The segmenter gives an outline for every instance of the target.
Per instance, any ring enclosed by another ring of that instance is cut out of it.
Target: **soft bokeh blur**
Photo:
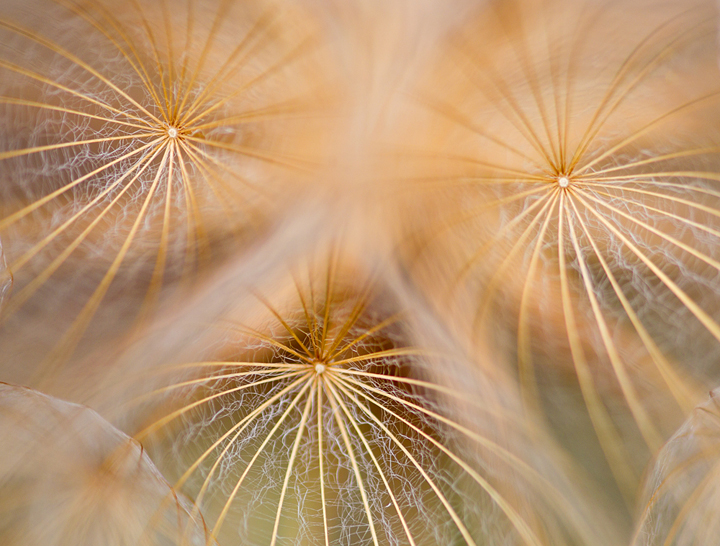
[[[356,545],[688,546],[714,543],[718,405],[705,396],[720,383],[720,74],[718,66],[718,6],[709,0],[131,0],[122,7],[110,0],[0,0],[0,545]]]

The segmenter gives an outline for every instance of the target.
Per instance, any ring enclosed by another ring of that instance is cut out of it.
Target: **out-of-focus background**
[[[121,7],[109,0],[0,0],[0,545],[242,544],[503,545],[712,545],[720,490],[716,389],[720,381],[720,90],[717,5],[707,0],[461,0],[445,1],[132,0]]]

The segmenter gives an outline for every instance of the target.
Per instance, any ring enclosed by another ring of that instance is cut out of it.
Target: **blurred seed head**
[[[0,432],[5,439],[0,448],[0,535],[6,545],[102,545],[114,546],[179,544],[185,532],[188,544],[206,545],[204,524],[197,512],[191,514],[191,503],[170,488],[139,444],[115,428],[90,409],[58,400],[29,389],[2,384],[0,388]]]
[[[688,419],[677,431],[656,456],[646,481],[639,527],[634,544],[643,546],[658,545],[688,546],[712,543],[720,532],[716,515],[720,501],[720,474],[717,470],[720,450],[720,409],[717,389],[710,393],[710,397],[696,408]]]

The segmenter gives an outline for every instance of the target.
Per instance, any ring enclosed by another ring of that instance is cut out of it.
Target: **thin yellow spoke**
[[[198,113],[195,112],[205,105],[195,100],[195,106],[190,108],[185,115],[185,125],[192,125],[228,103],[230,101],[241,95],[262,81],[268,78],[275,73],[280,71],[300,58],[309,50],[317,46],[319,42],[314,38],[306,38],[287,55],[261,73],[236,88],[230,93]],[[233,76],[238,69],[235,68],[217,80],[212,86],[208,85],[208,89],[213,91]],[[195,115],[191,119],[187,120],[190,116]]]
[[[203,179],[214,195],[216,200],[222,206],[223,212],[227,219],[229,226],[233,226],[236,220],[237,214],[231,207],[228,201],[242,205],[247,216],[252,216],[254,212],[250,206],[246,204],[246,199],[240,195],[238,191],[232,188],[226,183],[215,173],[210,165],[202,158],[196,152],[207,155],[194,145],[180,141],[180,145],[183,150],[191,159],[202,175]],[[201,218],[201,214],[197,206],[191,184],[188,179],[187,186],[190,190],[191,201],[196,212],[195,216],[199,221]],[[231,198],[230,200],[221,195],[219,190],[225,191]]]
[[[138,54],[133,44],[113,14],[106,9],[100,3],[96,3],[92,6],[104,15],[106,22],[112,26],[129,48],[130,52],[135,56],[135,62],[130,56],[123,46],[114,38],[106,28],[90,15],[88,11],[81,6],[71,1],[63,0],[54,0],[81,17],[110,40],[131,66],[142,81],[145,87],[151,95],[157,106],[161,109],[161,104],[160,99],[153,86],[147,71]]]
[[[275,546],[278,534],[282,509],[290,478],[300,444],[310,413],[311,405],[314,399],[315,394],[315,390],[317,386],[317,375],[312,382],[312,386],[302,413],[300,422],[294,443],[289,458],[287,470],[284,479],[273,528],[270,546]]]
[[[582,193],[586,198],[613,212],[648,231],[669,242],[719,271],[720,271],[720,262],[717,261],[690,246],[675,238],[626,213],[610,205],[604,201],[593,196],[588,192],[578,189],[577,190],[578,193]],[[643,205],[638,203],[638,207]]]
[[[431,242],[456,226],[463,223],[476,218],[483,211],[492,209],[499,206],[511,203],[542,192],[546,192],[553,189],[552,185],[548,184],[543,186],[537,187],[523,192],[515,193],[503,198],[486,202],[462,214],[457,214],[448,221],[443,222],[441,226],[437,227],[428,235],[423,239],[421,248],[417,250],[412,259],[417,261],[423,253],[427,251]],[[508,228],[506,223],[495,235],[500,236]],[[467,272],[464,268],[455,283],[459,282]]]
[[[624,444],[621,440],[603,403],[595,387],[592,376],[582,346],[582,340],[576,324],[575,317],[572,307],[572,299],[569,283],[565,252],[564,215],[558,215],[558,251],[562,306],[569,343],[573,362],[583,398],[588,409],[589,415],[602,449],[610,464],[610,468],[628,508],[632,508],[632,500],[637,479],[626,457],[621,448]],[[561,210],[564,204],[565,194],[561,192]]]
[[[165,186],[166,195],[159,249],[154,270],[150,281],[150,285],[138,314],[142,319],[155,305],[159,296],[159,292],[163,282],[167,258],[167,249],[170,231],[170,222],[172,199],[173,194],[172,190],[173,184],[173,171],[177,149],[177,145],[175,141],[170,141],[168,145],[170,150],[169,159],[168,157],[167,180]],[[183,157],[178,157],[181,161]]]
[[[485,132],[461,112],[449,105],[434,101],[428,98],[424,98],[417,97],[415,99],[428,109],[446,118],[482,138],[484,138],[530,163],[539,170],[543,169],[532,157],[494,136]]]
[[[413,538],[406,520],[404,516],[394,493],[375,455],[364,434],[361,430],[357,421],[352,415],[347,406],[341,397],[336,396],[337,401],[354,430],[361,441],[366,451],[370,457],[381,479],[395,509],[405,533],[411,546],[415,546],[415,542]]]
[[[487,67],[482,67],[477,61],[478,52],[473,51],[472,54],[465,54],[469,61],[478,69],[489,72],[489,76],[484,79],[492,84],[501,99],[508,104],[511,112],[519,121],[515,120],[502,109],[497,108],[503,116],[522,136],[547,162],[551,167],[556,168],[555,164],[545,149],[541,141],[529,120],[518,103],[513,96],[504,79],[500,76],[496,70],[492,70]],[[501,104],[497,96],[491,96],[481,84],[476,81],[475,73],[467,76],[478,90],[488,99],[492,102]],[[489,64],[486,59],[483,59],[485,65]]]
[[[711,228],[701,223],[690,220],[682,216],[654,207],[650,206],[644,202],[640,202],[615,195],[592,188],[593,193],[606,196],[612,199],[642,208],[644,210],[651,211],[658,214],[666,216],[674,220],[702,231],[714,236],[720,238],[720,231]]]
[[[632,62],[646,44],[663,29],[673,23],[676,19],[671,19],[658,26],[639,42],[620,66],[600,104],[594,114],[581,141],[574,154],[570,164],[571,170],[573,170],[604,123],[625,97],[641,80],[645,73],[652,69],[653,65],[661,61],[665,54],[671,52],[670,48],[683,34],[663,47],[657,55],[649,61],[636,77],[632,84],[624,90],[609,111],[605,113],[605,117],[599,122],[601,116],[606,107],[630,68]]]
[[[498,172],[517,177],[524,180],[529,180],[543,182],[547,181],[547,176],[543,175],[537,175],[529,174],[527,171],[514,169],[481,160],[475,157],[457,155],[450,153],[440,153],[430,150],[419,150],[412,153],[413,156],[436,158],[437,159],[446,159],[478,165],[486,168],[494,172]],[[509,178],[505,180],[517,180],[514,178]],[[411,155],[408,151],[405,153]]]
[[[322,332],[319,349],[321,354],[326,354],[326,343],[327,335],[330,329],[331,323],[331,313],[330,313],[332,302],[335,278],[339,258],[337,250],[333,248],[328,259],[328,263],[325,284],[325,295],[323,319]]]
[[[238,324],[233,324],[233,327],[240,331],[240,332],[263,341],[292,355],[307,363],[312,363],[312,360],[284,344],[279,342],[274,339],[259,332],[258,331],[246,326]]]
[[[364,355],[331,362],[333,366],[365,361],[370,360],[380,359],[398,356],[404,356],[425,355],[429,352],[420,348],[400,348],[398,349],[390,349]]]
[[[372,413],[357,397],[352,395],[342,384],[340,379],[334,377],[330,380],[364,412],[388,437],[404,454],[418,471],[443,505],[463,537],[468,546],[477,546],[468,530],[441,490],[418,461],[399,439],[391,432],[389,428]],[[331,390],[333,386],[329,384]]]
[[[630,249],[670,290],[692,313],[719,342],[720,340],[720,328],[713,318],[704,311],[652,261],[634,244],[626,237],[601,214],[595,211],[593,207],[578,194],[576,193],[576,197],[589,211]]]
[[[634,132],[620,142],[575,170],[577,174],[582,174],[590,170],[596,164],[610,156],[617,151],[637,140],[646,134],[659,124],[671,117],[688,109],[702,105],[703,102],[720,98],[720,91],[717,91],[688,102],[658,117],[640,129]]]
[[[186,84],[186,79],[189,66],[190,54],[182,54],[183,60],[179,77],[179,89],[177,98],[174,109],[171,113],[171,120],[177,123],[180,110],[180,105],[184,99],[183,95],[191,91],[191,86]],[[193,34],[195,17],[193,11],[193,4],[192,0],[186,2],[187,9],[186,28],[184,52],[194,51],[193,42]],[[209,38],[213,35],[212,29]]]
[[[93,294],[49,358],[49,361],[53,361],[57,364],[72,353],[80,340],[116,275],[129,250],[132,243],[143,221],[147,210],[154,196],[169,155],[169,147],[165,146],[165,150],[156,175],[135,221],[118,254]]]
[[[193,131],[204,131],[218,127],[225,127],[247,123],[251,123],[264,120],[278,118],[301,109],[310,105],[311,101],[307,99],[303,100],[295,99],[291,99],[275,105],[246,111],[241,114],[221,118],[213,121],[200,124],[192,125]]]
[[[14,64],[0,59],[0,67],[35,80],[39,82],[71,94],[105,110],[112,112],[117,115],[121,115],[139,122],[147,129],[153,129],[158,126],[141,117],[113,107],[103,102],[54,81],[37,73]]]
[[[673,394],[676,401],[685,412],[689,413],[695,405],[696,396],[691,393],[696,389],[690,389],[684,380],[679,377],[674,370],[643,325],[621,288],[620,285],[591,234],[572,198],[570,202],[575,212],[575,216],[589,241],[603,269],[626,313],[656,365],[667,386]]]
[[[309,309],[301,290],[300,285],[295,275],[292,275],[294,284],[304,313],[310,339],[310,344],[316,351],[318,348],[317,340],[315,339],[317,327],[317,324],[315,318],[315,308]]]
[[[456,285],[460,284],[463,280],[470,272],[474,263],[479,259],[508,232],[525,219],[525,217],[534,212],[537,208],[542,207],[535,216],[532,221],[533,225],[537,220],[552,203],[555,199],[550,199],[551,195],[556,195],[556,191],[551,193],[547,193],[538,199],[510,221],[502,225],[493,238],[482,245],[468,260],[456,277],[453,284]]]
[[[185,161],[181,161],[180,165],[185,196],[186,205],[191,214],[188,218],[187,231],[187,247],[193,249],[191,262],[185,261],[183,273],[194,263],[208,263],[212,250],[203,219],[202,214],[195,195],[195,191],[186,167]],[[237,197],[224,181],[209,167],[203,159],[194,153],[195,146],[186,144],[182,140],[177,143],[198,170],[220,205],[227,221],[226,228],[233,232],[237,232],[238,215],[236,210],[231,208],[230,203],[239,203],[243,206],[245,215],[251,218],[256,212],[246,204],[243,198],[237,199]],[[231,200],[221,195],[213,180],[223,190],[230,194]],[[194,238],[198,244],[197,248],[193,246]]]
[[[551,204],[545,219],[542,224],[533,248],[529,266],[523,284],[519,309],[517,342],[518,346],[518,372],[523,400],[530,408],[539,409],[540,397],[538,392],[532,358],[532,352],[530,346],[530,334],[528,326],[527,308],[530,289],[536,273],[541,250],[550,221],[554,204]],[[507,261],[502,262],[501,267],[506,263],[510,264],[510,252]],[[497,275],[499,279],[503,275]],[[557,200],[557,196],[553,199]]]
[[[313,273],[316,269],[314,260],[310,257],[308,265],[308,273],[307,282],[309,303],[309,307],[312,311],[312,318],[315,330],[315,340],[313,345],[319,354],[321,354],[322,350],[320,338],[322,337],[321,327],[318,321],[318,316],[321,312],[316,304],[315,291],[313,280]],[[324,329],[324,323],[322,327]]]
[[[575,178],[573,179],[594,186],[596,182],[609,181],[628,181],[640,184],[646,184],[659,185],[691,189],[704,189],[694,187],[688,184],[668,183],[661,180],[657,181],[653,179],[660,177],[665,178],[684,177],[702,180],[709,180],[716,181],[720,180],[720,175],[716,172],[690,171],[659,171],[647,172],[625,175],[615,175],[611,176],[595,177],[593,172]],[[646,182],[643,180],[649,178],[652,180]],[[620,186],[615,183],[615,187]]]
[[[656,65],[663,61],[666,56],[672,53],[672,46],[679,42],[688,35],[693,39],[698,39],[699,37],[696,33],[696,26],[686,31],[666,45],[636,76],[630,84],[623,91],[618,97],[591,133],[589,133],[587,139],[578,149],[571,165],[572,170],[580,159],[586,152],[591,143],[600,131],[609,118],[622,102],[652,69]]]
[[[261,372],[267,372],[274,371],[277,373],[282,371],[307,370],[308,364],[287,364],[273,363],[251,362],[217,361],[208,361],[206,362],[195,362],[154,367],[121,380],[120,383],[129,382],[134,382],[140,379],[148,378],[167,373],[196,368],[201,369],[206,368],[211,369],[216,368],[225,369],[262,368]],[[250,375],[258,372],[248,372]]]
[[[156,152],[147,157],[142,158],[129,168],[116,180],[86,205],[61,225],[12,263],[10,267],[12,271],[17,272],[30,260],[51,241],[66,229],[79,218],[91,209],[107,195],[119,186],[131,175],[137,170],[142,169],[129,181],[128,186],[131,186],[150,164],[160,151],[159,147]],[[138,152],[146,149],[151,146],[159,144],[162,139],[158,139],[137,150]],[[118,199],[114,199],[108,209],[117,203]]]
[[[570,132],[570,124],[574,117],[571,111],[573,88],[576,81],[574,74],[579,62],[583,62],[580,58],[587,44],[587,39],[590,35],[588,26],[588,22],[592,21],[592,17],[587,17],[584,24],[579,20],[575,28],[573,39],[569,42],[568,57],[565,72],[565,80],[564,93],[562,153],[563,155],[562,164],[566,173],[572,160],[568,161],[569,152],[568,140]],[[596,110],[595,116],[598,116],[600,110]]]
[[[15,312],[54,273],[88,236],[91,231],[95,228],[109,211],[118,203],[150,165],[163,149],[159,146],[147,160],[142,160],[126,174],[130,174],[144,161],[140,169],[111,202],[108,206],[104,208],[88,226],[69,244],[63,250],[52,262],[11,300],[7,309],[8,316]],[[120,184],[126,176],[122,176],[115,184]],[[66,228],[63,224],[58,230]],[[41,245],[45,246],[45,241],[41,241]]]
[[[220,374],[207,376],[175,383],[156,389],[133,398],[128,404],[135,404],[152,397],[186,387],[214,382],[224,379],[238,379],[244,377],[270,375],[274,374],[279,378],[288,376],[284,372],[290,373],[295,368],[289,368],[285,370],[277,368],[257,370],[243,372],[237,372]],[[243,383],[251,386],[256,383],[253,382],[249,383]]]
[[[304,375],[280,390],[262,403],[261,405],[254,409],[246,416],[236,423],[224,434],[217,440],[189,467],[175,484],[174,489],[179,490],[202,463],[211,453],[229,437],[233,436],[220,453],[209,471],[195,500],[195,505],[199,506],[205,494],[213,475],[229,450],[241,435],[252,423],[256,417],[281,398],[296,388],[302,383],[306,381],[308,376]]]
[[[605,174],[620,171],[627,170],[649,164],[685,157],[710,153],[716,153],[720,152],[720,146],[707,147],[687,150],[654,156],[643,160],[637,160],[628,162],[618,166],[606,168],[594,171],[589,174],[576,177],[578,179],[585,179],[585,177],[590,177],[594,179],[597,175]],[[645,176],[652,175],[655,173],[642,173]]]
[[[229,144],[198,137],[190,136],[184,136],[185,139],[192,142],[237,153],[249,157],[264,161],[269,163],[302,171],[306,170],[311,166],[309,162],[291,158],[283,157],[242,145]]]
[[[325,490],[324,479],[324,463],[323,440],[323,431],[325,425],[323,419],[323,401],[322,397],[323,389],[322,385],[323,381],[322,375],[318,379],[320,386],[317,391],[317,405],[318,447],[319,475],[321,498],[321,502],[323,522],[323,526],[325,541],[325,546],[330,546],[329,534],[329,530],[327,522],[327,514]]]
[[[469,175],[455,175],[451,176],[442,174],[444,175],[406,177],[394,180],[405,183],[407,185],[412,184],[409,191],[416,191],[418,188],[423,189],[438,187],[444,189],[448,187],[464,185],[471,185],[494,186],[509,185],[516,186],[522,184],[541,184],[544,186],[550,185],[547,178],[525,176],[521,178],[516,177],[514,178],[500,177],[491,175],[485,176]],[[407,187],[403,189],[407,192]]]
[[[541,153],[547,162],[555,171],[558,168],[557,155],[553,140],[550,134],[550,130],[547,112],[538,83],[539,83],[539,78],[536,71],[532,65],[530,56],[525,38],[526,34],[522,28],[523,24],[521,14],[516,13],[511,24],[521,27],[520,36],[523,38],[519,40],[511,40],[510,45],[520,63],[526,81],[529,85],[537,110],[540,115],[541,123],[544,128],[550,149],[550,153],[547,152],[541,142],[539,137],[535,134],[534,135],[541,149]],[[507,21],[503,21],[501,17],[500,24],[509,36],[511,32],[507,28]],[[529,130],[532,126],[523,113],[523,120]],[[505,86],[507,96],[512,97],[511,90]],[[516,109],[521,113],[521,108],[517,105]]]
[[[144,30],[150,44],[152,50],[156,65],[157,74],[160,78],[164,101],[164,106],[161,110],[164,119],[169,122],[168,114],[170,111],[170,100],[168,86],[165,80],[165,74],[160,56],[158,47],[150,24],[145,14],[141,4],[136,0],[130,0],[135,10],[142,20],[141,25]],[[161,122],[157,120],[159,124]]]
[[[611,184],[606,184],[595,183],[586,185],[591,188],[596,187],[602,187],[614,189],[621,189],[622,192],[628,192],[660,198],[691,207],[707,213],[713,216],[720,217],[720,211],[714,208],[706,206],[696,202],[660,193],[628,187],[624,185],[620,186]],[[716,192],[704,191],[700,188],[693,188],[690,186],[685,186],[689,189],[692,189],[701,193],[709,194],[714,196]],[[677,186],[682,188],[684,186]]]
[[[198,164],[202,165],[207,173],[212,173],[212,169],[204,159],[208,160],[217,167],[230,175],[244,186],[250,189],[257,194],[267,197],[271,195],[268,191],[255,184],[248,181],[235,172],[227,165],[223,163],[215,157],[197,145],[187,142],[181,142],[184,148],[187,148],[188,152]],[[212,177],[218,184],[218,185],[230,195],[242,202],[247,199],[236,189],[231,187],[218,176],[213,173]]]
[[[495,268],[492,276],[488,282],[486,287],[478,310],[475,315],[473,327],[477,328],[484,324],[492,302],[499,287],[506,278],[505,273],[510,266],[518,253],[526,249],[525,242],[532,233],[540,221],[543,215],[545,216],[539,232],[537,236],[540,242],[546,231],[558,198],[561,193],[559,190],[555,190],[552,196],[527,226],[515,243],[512,246],[500,264]]]
[[[505,514],[522,537],[526,543],[540,546],[539,539],[520,515],[488,481],[483,478],[467,463],[445,446],[420,428],[394,411],[365,393],[357,387],[371,391],[419,411],[451,427],[502,457],[510,460],[514,466],[535,481],[539,482],[545,493],[553,494],[557,492],[556,488],[546,479],[516,456],[496,443],[437,413],[381,390],[361,383],[348,378],[342,378],[334,375],[333,378],[338,386],[348,397],[353,399],[367,414],[366,410],[355,396],[350,395],[346,389],[350,390],[397,419],[425,438],[447,455],[473,478],[490,496]],[[562,501],[559,494],[555,497],[568,508],[567,503]]]
[[[242,51],[256,31],[271,12],[271,9],[262,15],[230,54],[228,58],[196,97],[186,110],[185,109],[190,94],[186,93],[180,102],[178,112],[182,114],[179,120],[180,124],[186,125],[187,117],[199,107],[205,104],[204,99],[210,92],[210,84],[213,84],[213,92],[214,90],[214,83],[225,70],[227,66],[236,55]],[[230,0],[222,0],[220,5],[216,13],[206,41],[188,86],[189,91],[195,84],[205,63],[214,39],[218,34],[219,27],[225,19],[228,10],[231,5]]]
[[[2,96],[0,99],[0,104],[8,104],[31,107],[45,110],[56,111],[76,116],[99,120],[108,123],[140,129],[144,131],[148,131],[148,125],[141,125],[89,113],[65,107],[48,104],[30,100],[16,98],[12,97]]]
[[[216,393],[186,405],[155,421],[136,434],[135,433],[134,438],[140,441],[164,426],[178,417],[201,405],[221,397],[230,395],[243,390],[263,384],[275,382],[302,374],[306,376],[308,372],[304,370],[298,370],[300,371],[290,372],[280,376],[271,377],[248,384],[244,384],[237,387]]]
[[[174,77],[173,70],[174,72],[175,55],[173,45],[172,23],[171,23],[166,0],[160,0],[160,7],[164,23],[165,35],[167,46],[168,60],[167,64],[168,68],[169,106],[167,112],[167,118],[172,120],[175,107],[175,92],[173,89]]]
[[[512,41],[512,45],[514,50],[523,67],[524,73],[532,91],[533,97],[544,128],[550,152],[545,154],[554,170],[558,171],[560,167],[558,151],[555,147],[554,139],[552,138],[548,116],[547,108],[544,101],[541,89],[542,85],[536,67],[533,65],[526,37],[527,33],[523,31],[520,35],[524,38],[520,41],[522,47],[522,51],[518,53],[518,47],[515,47],[517,41]],[[523,19],[519,13],[517,19],[522,24]],[[554,160],[549,160],[551,155]]]
[[[568,94],[561,96],[561,74],[560,60],[567,57],[568,61],[566,72],[569,76],[571,69],[572,58],[567,51],[561,51],[563,46],[556,41],[555,46],[551,42],[551,38],[558,38],[548,32],[550,25],[548,21],[549,15],[542,26],[545,35],[546,57],[548,66],[547,70],[551,81],[551,93],[553,97],[553,104],[555,115],[555,126],[557,133],[557,164],[561,172],[565,170],[566,148],[566,126],[567,120],[564,116],[566,109],[561,106],[568,103]],[[579,48],[578,40],[581,25],[579,20],[574,26],[573,37],[565,44],[573,44],[568,47]]]
[[[187,222],[187,248],[191,255],[190,260],[186,259],[183,268],[183,276],[192,265],[197,263],[198,260],[202,262],[208,259],[210,252],[210,246],[191,180],[191,178],[187,170],[186,162],[183,158],[180,162],[181,179],[184,191],[184,196],[187,210],[191,213],[188,217]],[[192,155],[187,149],[182,141],[179,142],[180,149],[192,157]],[[197,242],[198,247],[194,246]]]
[[[337,367],[332,370],[339,374],[364,377],[376,379],[380,379],[417,386],[435,391],[458,398],[479,408],[483,407],[476,400],[468,399],[463,396],[455,389],[441,386],[431,382],[405,377],[382,374],[358,370]]]
[[[216,538],[233,501],[245,478],[259,456],[300,399],[311,385],[314,384],[314,376],[310,378],[295,397],[270,431],[261,445],[257,450],[233,489],[226,502],[212,530],[212,536]],[[315,374],[307,374],[313,376]]]
[[[184,110],[191,92],[195,85],[209,53],[215,38],[218,34],[218,30],[220,26],[226,19],[228,10],[231,4],[229,0],[221,0],[218,7],[197,63],[193,71],[188,84],[185,88],[186,92],[179,99],[175,118],[178,124],[182,125],[185,117]],[[204,85],[200,94],[203,94],[207,88]]]
[[[293,328],[290,327],[288,323],[284,320],[278,311],[274,308],[270,302],[259,293],[255,291],[254,295],[270,312],[280,323],[283,327],[293,338],[303,350],[309,359],[313,359],[315,355],[311,352],[301,340]]]
[[[428,98],[414,97],[418,102],[428,109],[442,116],[475,134],[492,142],[527,161],[535,166],[539,171],[543,168],[531,157],[516,148],[485,132],[462,113],[449,105],[434,101]]]
[[[331,352],[327,358],[330,360],[341,356],[347,352],[351,348],[376,333],[394,324],[400,320],[405,313],[403,312],[398,312],[379,323],[375,326],[365,331],[360,335],[333,352]]]
[[[327,376],[326,384],[328,389],[327,393],[327,397],[330,401],[335,419],[338,426],[350,460],[366,514],[374,546],[379,546],[377,534],[372,514],[367,497],[364,484],[347,429],[338,407],[339,396],[333,386],[334,382],[331,376]]]
[[[645,409],[640,402],[637,392],[628,373],[625,365],[614,343],[606,321],[595,293],[590,274],[574,229],[569,229],[570,238],[580,267],[580,271],[587,295],[590,301],[594,317],[599,329],[604,346],[616,377],[636,423],[650,451],[654,453],[664,443],[662,436],[658,431]],[[565,213],[568,225],[572,226],[570,211],[566,208]],[[570,195],[567,199],[572,202]]]
[[[27,38],[45,47],[70,61],[85,70],[120,95],[155,122],[161,124],[160,120],[156,117],[124,91],[114,84],[106,77],[76,56],[71,53],[57,44],[36,33],[7,21],[0,19],[0,26]]]
[[[252,368],[256,367],[284,369],[307,369],[307,364],[276,363],[225,361],[205,361],[203,362],[197,362],[169,365],[156,368],[150,373],[163,373],[167,371],[172,371],[191,368],[201,368],[206,367],[210,368],[217,367],[245,367]]]
[[[546,493],[551,493],[566,509],[570,506],[553,484],[519,457],[497,443],[438,413],[376,387],[340,375],[336,377],[350,389],[379,407],[389,414],[398,419],[403,420],[401,416],[385,405],[379,403],[360,389],[364,389],[414,409],[452,428],[501,457],[508,460],[520,471],[529,478],[538,483],[540,488]],[[338,374],[346,370],[336,369],[331,373]],[[361,375],[378,377],[379,374],[356,374]],[[380,376],[389,380],[396,379],[390,376]],[[359,388],[353,388],[352,384]]]
[[[355,303],[351,312],[339,331],[334,337],[333,341],[327,349],[323,351],[322,358],[329,359],[328,355],[333,354],[336,349],[345,339],[349,331],[357,322],[366,308],[370,294],[374,287],[374,282],[371,280],[367,280]]]
[[[114,142],[128,140],[138,140],[143,138],[156,137],[159,135],[156,131],[151,133],[144,133],[91,139],[66,142],[8,151],[0,152],[0,161],[20,156],[24,156],[47,151],[52,151],[72,147],[100,143]]]

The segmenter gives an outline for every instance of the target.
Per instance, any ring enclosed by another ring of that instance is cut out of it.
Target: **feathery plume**
[[[491,378],[462,362],[459,356],[428,346],[430,336],[417,331],[411,314],[400,305],[401,298],[378,273],[369,273],[360,262],[352,262],[346,249],[269,280],[266,287],[252,290],[254,302],[246,299],[212,329],[215,334],[194,334],[207,357],[197,361],[185,361],[173,350],[170,364],[146,366],[137,372],[123,419],[134,423],[135,435],[176,489],[194,500],[219,543],[272,544],[464,544],[594,544],[603,533],[573,495],[573,488],[555,465],[549,441],[523,420],[501,376]]]
[[[163,294],[162,287],[188,281],[260,232],[293,193],[309,182],[307,176],[321,161],[322,109],[328,107],[330,92],[318,60],[323,48],[320,36],[301,9],[264,2],[188,1],[132,2],[119,12],[112,3],[80,0],[36,0],[4,7],[0,16],[0,178],[0,229],[17,286],[4,311],[5,323],[25,309],[25,314],[14,322],[21,328],[27,315],[46,336],[34,340],[33,351],[51,350],[47,365],[40,368],[46,382],[53,365],[70,357],[89,328],[98,344],[138,317],[146,317]],[[17,330],[6,328],[5,343],[18,342]],[[70,323],[54,324],[53,314],[62,313]]]
[[[445,318],[473,339],[491,340],[511,356],[528,411],[545,414],[554,427],[567,415],[574,420],[585,411],[622,495],[631,508],[644,464],[694,405],[708,377],[715,377],[720,347],[718,280],[720,273],[720,196],[716,164],[720,147],[713,125],[720,117],[720,75],[717,68],[716,9],[711,3],[524,1],[494,1],[449,36],[448,45],[424,85],[414,93],[415,113],[428,128],[407,145],[413,157],[401,186],[415,217],[405,253],[413,274]],[[579,392],[586,409],[554,407],[557,388]]]

